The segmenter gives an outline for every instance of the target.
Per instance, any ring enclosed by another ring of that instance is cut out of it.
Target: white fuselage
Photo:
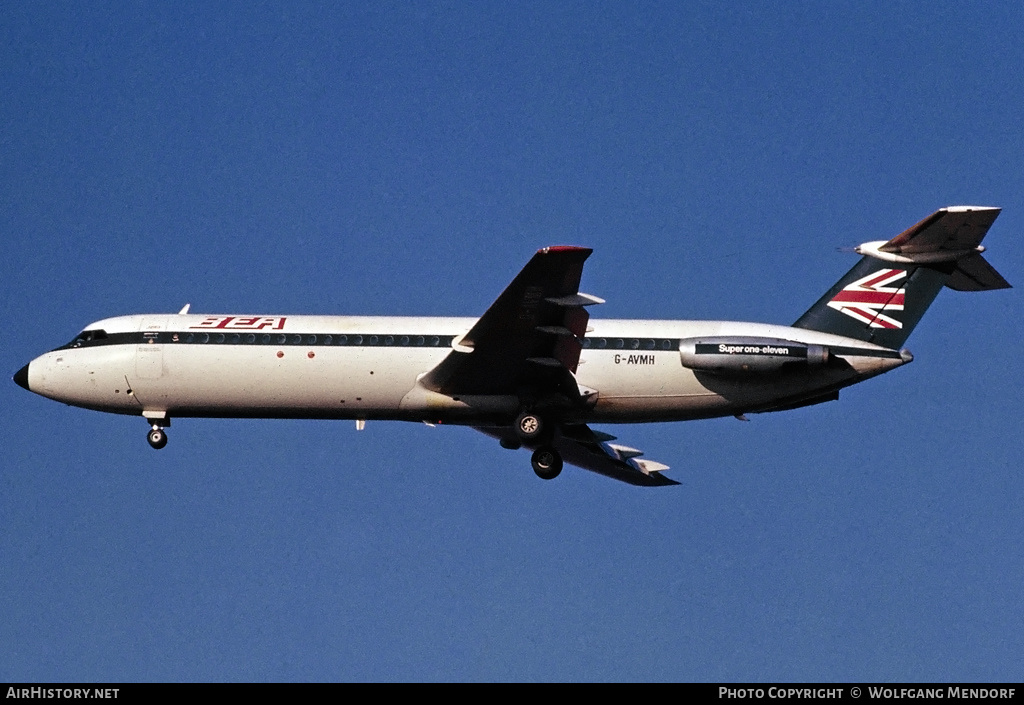
[[[249,417],[363,419],[390,419],[471,424],[507,420],[520,405],[515,397],[449,397],[419,388],[418,379],[458,348],[458,341],[478,320],[469,318],[313,316],[221,316],[153,314],[111,318],[91,324],[84,332],[101,331],[103,339],[78,341],[38,357],[28,366],[27,381],[31,391],[69,404],[109,412],[152,417]],[[597,391],[595,404],[572,413],[581,421],[618,422],[687,420],[755,411],[809,399],[892,369],[907,361],[878,346],[821,332],[765,324],[712,321],[592,320],[575,376],[581,388]],[[783,375],[722,376],[689,369],[680,363],[679,340],[724,336],[772,338],[829,347],[845,363]]]

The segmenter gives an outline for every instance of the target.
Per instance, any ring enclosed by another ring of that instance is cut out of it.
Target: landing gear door
[[[143,320],[139,328],[142,338],[136,349],[136,376],[141,379],[157,379],[161,377],[163,372],[163,347],[166,337],[167,317],[161,318],[148,318]]]

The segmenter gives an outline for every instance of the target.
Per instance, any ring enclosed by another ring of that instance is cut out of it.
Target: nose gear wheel
[[[166,432],[162,428],[154,426],[147,435],[147,440],[153,449],[162,449],[167,445],[168,439]]]

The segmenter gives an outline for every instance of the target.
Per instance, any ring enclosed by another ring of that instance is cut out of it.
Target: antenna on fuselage
[[[184,307],[178,312],[178,315],[183,315],[187,314],[190,308],[190,303],[186,303]]]

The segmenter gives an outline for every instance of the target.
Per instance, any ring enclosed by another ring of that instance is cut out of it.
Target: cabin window
[[[377,335],[253,333],[214,333],[182,331],[177,333],[162,334],[154,332],[115,334],[114,339],[126,339],[156,342],[169,336],[172,342],[197,343],[284,345],[310,345],[434,347],[450,345],[454,337],[432,335]],[[628,339],[582,338],[581,346],[603,348],[610,344],[620,348],[636,345],[638,341]],[[81,331],[66,347],[76,347],[111,337],[104,330]],[[659,343],[667,349],[671,341],[641,340],[646,349],[656,349]]]
[[[102,341],[124,343],[131,342],[167,342],[197,344],[213,343],[218,344],[309,345],[435,347],[445,347],[452,343],[454,336],[422,335],[377,335],[253,333],[213,333],[184,331],[169,333],[146,332],[109,334],[102,330],[87,330],[80,333],[64,347],[69,348],[92,344]],[[584,337],[579,339],[582,349],[657,350],[671,351],[678,346],[678,339],[624,338]]]

